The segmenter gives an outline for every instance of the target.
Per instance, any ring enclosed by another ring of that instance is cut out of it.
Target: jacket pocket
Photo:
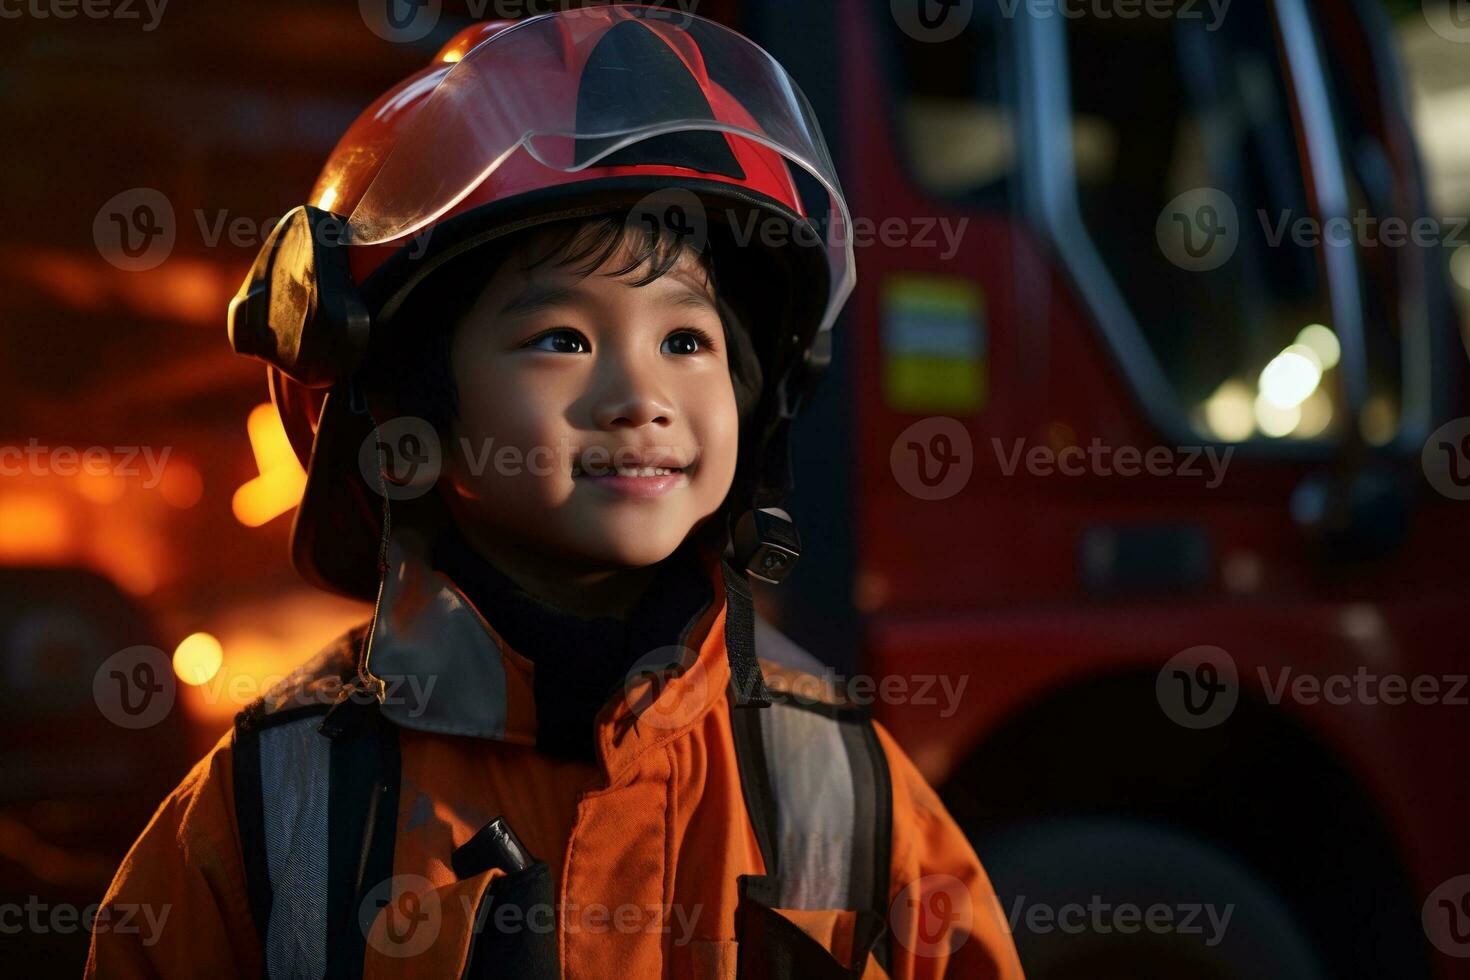
[[[792,910],[776,908],[749,892],[742,897],[737,912],[738,980],[888,980],[888,976],[872,954],[887,925],[871,911],[831,909],[821,910]]]
[[[485,892],[475,915],[466,966],[461,980],[491,980],[495,978],[513,978],[517,980],[560,980],[560,971],[557,926],[552,880],[546,862],[539,860],[529,866],[496,879]]]

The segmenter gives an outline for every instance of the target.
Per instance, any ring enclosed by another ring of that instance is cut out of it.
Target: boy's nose
[[[669,424],[673,417],[673,410],[662,399],[646,395],[629,393],[626,397],[606,399],[599,404],[595,412],[595,422],[601,428],[612,429],[626,427],[632,428],[650,424]]]
[[[657,385],[651,381],[634,376],[625,375],[608,383],[594,407],[594,421],[599,428],[610,429],[626,427],[633,428],[651,424],[668,425],[675,415],[672,403]]]

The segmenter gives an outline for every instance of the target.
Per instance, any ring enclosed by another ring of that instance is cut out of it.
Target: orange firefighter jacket
[[[168,913],[159,934],[96,931],[85,975],[102,978],[275,976],[660,978],[766,977],[1021,978],[1021,968],[989,882],[964,834],[891,736],[822,679],[776,661],[794,645],[752,614],[747,582],[723,560],[705,563],[712,598],[681,636],[687,655],[677,669],[642,676],[605,704],[595,720],[595,765],[538,752],[532,661],[516,652],[409,540],[395,538],[375,620],[348,633],[255,703],[163,802],[118,869],[104,906],[147,905]],[[524,869],[483,858],[486,825],[501,816],[536,862]]]

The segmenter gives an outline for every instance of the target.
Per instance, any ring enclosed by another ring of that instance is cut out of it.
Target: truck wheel
[[[1000,901],[1000,913],[1011,928],[1028,980],[1136,980],[1141,977],[1157,980],[1316,980],[1327,976],[1311,941],[1288,908],[1249,866],[1203,840],[1161,826],[1114,818],[1054,818],[1035,824],[977,837],[976,846]]]

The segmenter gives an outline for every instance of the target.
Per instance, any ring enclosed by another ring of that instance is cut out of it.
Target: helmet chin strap
[[[757,579],[777,585],[789,575],[800,555],[800,539],[795,522],[784,506],[793,488],[791,449],[791,424],[799,409],[828,367],[831,359],[831,335],[823,330],[816,336],[800,361],[777,383],[775,420],[763,452],[751,508],[738,517],[732,536],[736,564]]]
[[[382,512],[378,559],[378,570],[380,578],[387,573],[389,547],[392,528],[391,498],[387,490],[387,480],[383,470],[383,458],[375,452],[378,464],[374,468],[377,492],[382,500]],[[382,445],[379,425],[364,392],[354,375],[346,381],[350,410],[355,414],[366,415],[372,426],[371,438],[375,447]]]
[[[800,555],[800,539],[795,523],[790,514],[782,507],[792,488],[790,449],[790,418],[778,418],[766,447],[751,507],[738,517],[731,535],[735,566],[761,581],[778,585],[790,573]]]

